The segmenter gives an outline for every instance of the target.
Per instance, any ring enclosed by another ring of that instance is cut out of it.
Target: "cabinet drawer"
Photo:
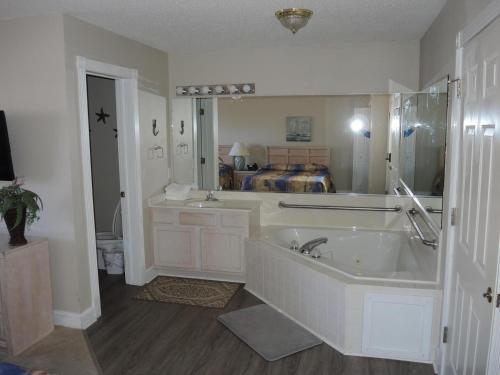
[[[249,224],[249,219],[248,215],[244,214],[222,214],[221,217],[221,225],[227,227],[240,227],[247,228]]]
[[[152,221],[155,222],[169,224],[174,224],[176,221],[176,212],[169,210],[157,209],[153,209],[152,212]]]
[[[212,226],[216,226],[216,215],[214,214],[197,213],[185,212],[181,212],[179,215],[179,223],[182,225],[189,225]]]

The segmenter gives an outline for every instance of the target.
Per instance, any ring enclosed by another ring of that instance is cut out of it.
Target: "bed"
[[[316,193],[335,193],[335,188],[332,176],[329,170],[330,156],[330,150],[326,147],[297,147],[273,146],[267,148],[267,158],[268,164],[258,170],[255,174],[244,176],[239,190],[247,191],[268,192],[292,192],[297,193],[301,192]]]
[[[329,171],[326,166],[317,164],[268,164],[252,175],[244,176],[241,186],[241,190],[246,191],[269,192],[306,193],[332,193],[336,191]]]

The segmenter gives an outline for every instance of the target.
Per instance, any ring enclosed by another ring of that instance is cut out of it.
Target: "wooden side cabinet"
[[[44,238],[30,238],[28,244],[14,247],[8,245],[8,236],[0,233],[0,352],[10,355],[18,354],[49,334],[54,329],[53,322],[52,295],[50,277],[48,242]]]

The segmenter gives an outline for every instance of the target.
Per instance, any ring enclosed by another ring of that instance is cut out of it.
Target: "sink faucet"
[[[208,201],[218,201],[218,199],[214,196],[214,192],[211,190],[210,189],[207,195],[205,200]]]
[[[308,241],[299,248],[299,252],[305,254],[310,254],[313,249],[322,244],[324,244],[328,242],[328,238],[326,237],[322,237]]]

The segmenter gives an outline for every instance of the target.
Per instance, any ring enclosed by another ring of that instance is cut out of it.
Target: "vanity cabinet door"
[[[155,264],[159,266],[174,267],[186,269],[199,269],[198,259],[199,257],[199,249],[196,228],[178,226],[154,225],[153,230],[153,241]]]
[[[203,228],[200,233],[200,237],[202,261],[202,269],[208,271],[218,271],[232,273],[242,273],[244,270],[244,258],[243,254],[244,244],[244,235],[241,231],[233,229],[221,229]]]

